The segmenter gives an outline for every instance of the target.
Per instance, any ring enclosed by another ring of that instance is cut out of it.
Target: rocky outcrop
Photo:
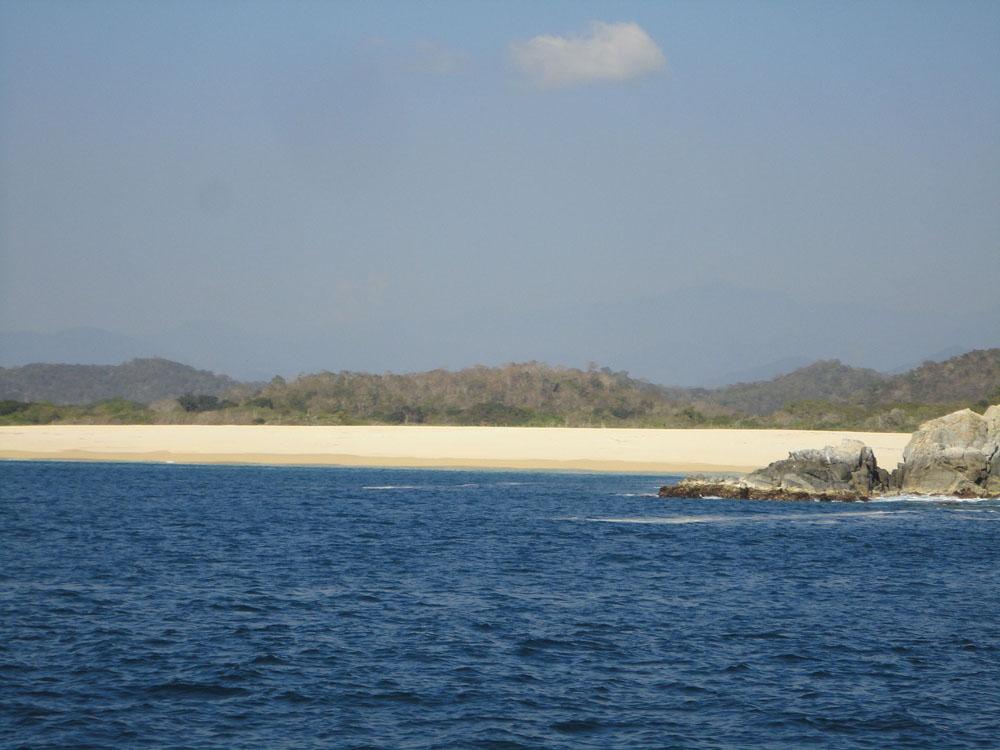
[[[854,492],[836,492],[830,491],[817,493],[804,491],[752,488],[738,482],[728,481],[708,481],[694,477],[683,480],[677,485],[660,487],[659,497],[709,499],[736,499],[794,501],[853,502],[867,502],[871,497]]]
[[[788,457],[742,477],[720,480],[691,477],[674,486],[661,487],[660,497],[715,497],[739,499],[815,500],[862,501],[878,496],[896,494],[915,494],[966,497],[1000,497],[1000,405],[993,405],[981,416],[967,409],[922,424],[904,450],[904,461],[891,474],[878,466],[872,450],[859,441],[845,440],[839,445],[791,452]]]
[[[1000,497],[1000,405],[995,405],[988,408],[982,417],[987,424],[988,437],[993,447],[993,451],[986,479],[983,484],[986,495],[992,497]]]
[[[788,459],[775,462],[746,476],[742,481],[752,489],[771,489],[812,494],[835,493],[853,493],[864,496],[882,492],[888,488],[889,473],[878,468],[875,457],[871,449],[860,441],[844,439],[838,446],[827,446],[821,450],[809,449],[790,452]]]
[[[988,408],[982,417],[969,409],[956,412],[924,423],[913,436],[904,450],[903,461],[897,473],[899,489],[904,493],[977,496],[1000,496],[1000,404]]]
[[[872,450],[858,440],[843,440],[839,446],[828,446],[820,450],[811,449],[792,451],[787,459],[774,462],[745,476],[734,479],[715,481],[692,477],[675,486],[661,488],[660,497],[719,497],[739,499],[780,499],[803,500],[811,499],[849,501],[866,500],[889,489],[890,475],[878,466]]]

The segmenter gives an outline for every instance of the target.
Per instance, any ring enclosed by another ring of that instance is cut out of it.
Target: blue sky
[[[537,358],[564,365],[620,357],[643,376],[669,383],[671,368],[627,353],[686,343],[657,333],[680,322],[643,312],[701,285],[788,299],[787,339],[802,340],[797,324],[816,326],[811,304],[872,308],[878,336],[905,335],[925,354],[951,344],[997,345],[998,323],[953,342],[954,332],[885,329],[915,314],[976,320],[996,313],[1000,278],[1000,4],[993,2],[505,2],[8,2],[0,13],[0,329],[48,333],[83,324],[139,337],[193,322],[232,326],[263,337],[330,342],[327,358],[300,358],[302,368],[406,370]],[[876,351],[850,351],[833,339],[809,352],[778,349],[760,356],[828,355],[882,366]],[[706,305],[701,313],[711,347],[724,345],[732,311]],[[622,315],[605,338],[640,337],[630,351],[578,333],[606,326],[618,307]],[[575,328],[572,348],[555,329],[569,319]],[[700,342],[688,340],[684,357],[698,357]],[[503,321],[499,332],[469,321]]]

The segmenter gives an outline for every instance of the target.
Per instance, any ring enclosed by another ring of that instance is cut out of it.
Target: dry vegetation
[[[1000,402],[1000,349],[974,351],[941,363],[929,363],[902,375],[890,376],[829,361],[819,362],[765,382],[741,384],[713,390],[660,387],[605,368],[571,369],[532,363],[399,375],[346,372],[305,375],[288,382],[279,377],[266,384],[244,384],[163,360],[137,360],[120,367],[141,378],[143,393],[174,393],[149,403],[133,398],[110,398],[81,405],[10,398],[0,401],[0,424],[50,423],[313,424],[410,424],[602,427],[732,427],[912,431],[923,421],[966,406],[982,411],[990,403]],[[136,388],[116,369],[48,365],[45,371],[51,380],[65,379],[63,394]],[[93,380],[95,375],[109,376],[110,381],[79,383],[80,378]],[[186,388],[192,382],[212,386],[204,389]]]

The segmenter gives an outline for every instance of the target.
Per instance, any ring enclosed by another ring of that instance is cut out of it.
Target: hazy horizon
[[[239,381],[269,381],[275,376],[290,378],[338,369],[325,366],[321,357],[304,359],[293,351],[304,342],[289,343],[255,337],[239,329],[206,323],[181,326],[151,336],[131,337],[97,328],[82,326],[50,334],[0,333],[0,367],[19,367],[31,364],[95,365],[102,366],[123,364],[135,359],[160,358],[229,376]],[[663,386],[715,388],[742,382],[766,381],[821,361],[841,361],[839,357],[820,354],[811,356],[791,356],[757,360],[709,359],[685,370],[686,376],[679,380],[666,381],[639,371],[630,371],[605,361],[563,362],[525,358],[483,360],[457,364],[446,363],[401,369],[389,367],[343,368],[355,372],[406,374],[442,369],[454,371],[481,366],[499,367],[537,362],[543,365],[583,369],[597,368],[625,373],[637,379]],[[940,362],[984,347],[957,344],[906,359],[882,357],[881,364],[846,360],[842,364],[879,371],[887,375],[899,374],[916,368],[929,361]],[[245,351],[264,347],[264,357],[245,356]],[[217,350],[219,341],[230,340],[229,348],[221,352]],[[192,335],[195,328],[203,329],[201,335]]]
[[[0,4],[0,327],[10,355],[19,331],[53,343],[64,330],[90,326],[154,349],[236,377],[328,370],[409,371],[533,360],[584,368],[590,360],[657,383],[691,385],[784,360],[832,358],[884,371],[949,349],[1000,346],[1000,5],[992,2],[688,3],[242,3],[14,2]]]

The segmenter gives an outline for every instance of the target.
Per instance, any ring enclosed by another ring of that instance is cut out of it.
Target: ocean
[[[706,748],[1000,748],[1000,502],[879,502],[859,505],[659,499],[657,489],[678,477],[566,473],[20,462],[0,463],[0,745],[4,748]]]

